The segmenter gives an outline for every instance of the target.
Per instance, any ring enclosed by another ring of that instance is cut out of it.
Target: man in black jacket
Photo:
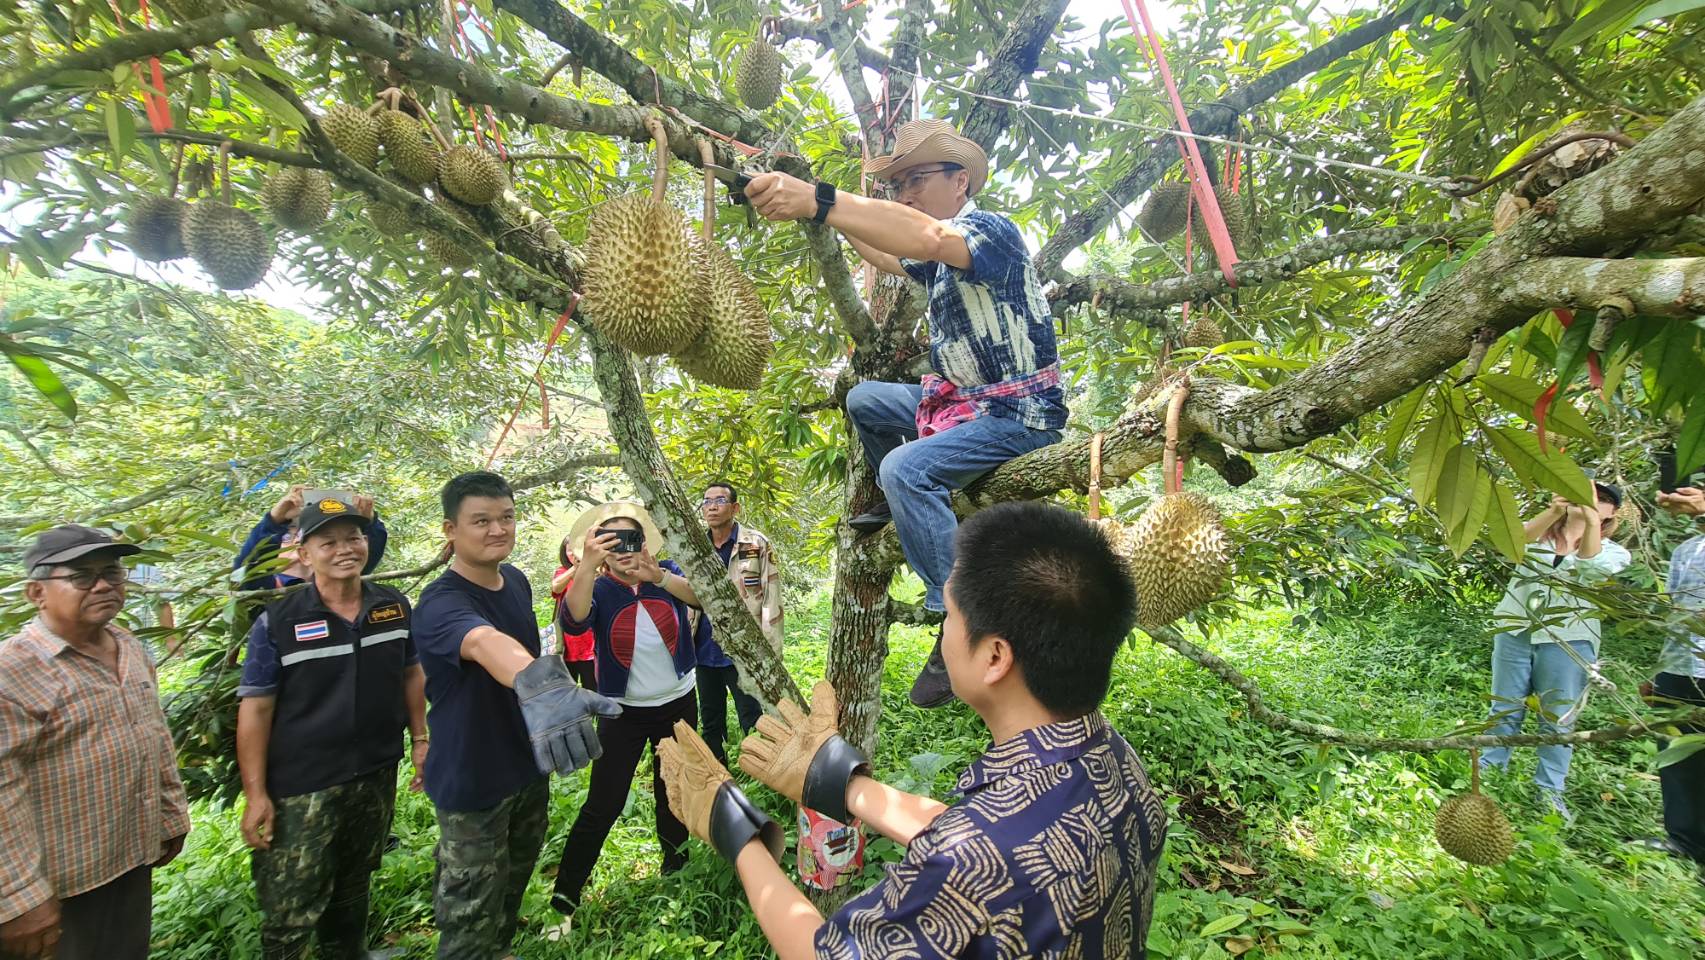
[[[351,502],[329,497],[302,505],[299,522],[301,559],[312,573],[309,584],[270,603],[251,629],[239,696],[238,757],[247,804],[242,823],[262,913],[261,950],[266,960],[295,960],[306,956],[317,933],[320,955],[329,960],[356,960],[364,956],[370,875],[379,865],[393,812],[404,727],[411,732],[416,791],[428,747],[423,674],[413,645],[410,604],[399,590],[360,579],[369,554],[367,532],[371,521]]]

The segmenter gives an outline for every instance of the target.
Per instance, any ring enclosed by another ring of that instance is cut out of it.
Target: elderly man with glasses
[[[783,613],[780,577],[771,543],[763,533],[737,521],[741,509],[736,488],[725,480],[716,480],[704,487],[701,508],[712,547],[729,572],[730,579],[773,650],[780,656],[783,640]],[[698,657],[697,677],[701,730],[716,758],[726,763],[727,695],[731,693],[742,733],[750,733],[763,711],[759,701],[739,687],[737,667],[717,642],[709,614],[689,609],[690,616],[696,620],[693,635]]]
[[[772,220],[814,219],[843,233],[866,262],[887,273],[911,277],[927,287],[931,371],[918,384],[865,381],[849,391],[845,406],[885,497],[848,523],[863,534],[893,522],[907,560],[926,586],[925,607],[944,612],[944,585],[953,566],[956,520],[951,493],[1017,456],[1057,442],[1067,419],[1052,318],[1022,234],[1010,219],[978,208],[972,200],[986,182],[989,162],[983,149],[944,121],[919,121],[900,126],[893,153],[869,160],[865,170],[896,183],[896,202],[840,193],[830,184],[811,185],[780,172],[756,176],[744,191],[757,211]],[[942,660],[941,636],[911,690],[911,701],[921,707],[939,707],[955,699]]]
[[[141,550],[88,527],[65,525],[43,532],[24,553],[25,594],[39,614],[0,648],[0,957],[69,960],[143,960],[148,954],[151,929],[151,870],[169,863],[181,851],[190,825],[172,740],[160,705],[154,665],[141,641],[112,623],[124,605],[128,571],[120,560]]]

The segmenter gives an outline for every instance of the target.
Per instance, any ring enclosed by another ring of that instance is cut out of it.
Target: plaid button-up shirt
[[[165,840],[187,833],[190,825],[174,747],[160,704],[154,666],[141,643],[122,628],[108,627],[118,644],[118,672],[67,644],[37,618],[0,647],[0,923],[14,918],[52,898],[64,898],[92,890],[137,867],[159,859]]]
[[[945,960],[1028,960],[1045,956],[1133,960],[1144,957],[1155,887],[1155,872],[1164,841],[1167,816],[1162,798],[1153,790],[1135,753],[1098,712],[1078,719],[1036,727],[990,748],[957,782],[962,798],[913,838],[902,861],[890,867],[882,882],[849,902],[815,933],[815,951],[819,960]]]
[[[1035,430],[1060,430],[1066,425],[1067,411],[1060,383],[1056,337],[1051,312],[1026,245],[1015,223],[1003,216],[978,210],[970,200],[950,222],[964,237],[972,262],[966,270],[937,262],[901,259],[904,270],[927,287],[931,365],[937,377],[925,377],[925,396],[917,417],[921,437],[977,417],[991,415],[1013,419]]]

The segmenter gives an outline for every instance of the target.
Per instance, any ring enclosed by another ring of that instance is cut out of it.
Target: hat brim
[[[364,534],[371,526],[371,519],[362,514],[351,514],[335,514],[323,515],[318,522],[308,527],[298,526],[296,533],[295,542],[300,543],[312,534],[324,528],[331,523],[342,521],[354,521]]]
[[[576,519],[569,532],[570,552],[580,556],[587,531],[608,520],[620,517],[636,520],[645,536],[646,545],[654,558],[659,558],[663,549],[663,540],[659,529],[649,513],[642,504],[634,501],[610,501],[585,511]]]
[[[32,570],[36,567],[62,565],[99,552],[110,552],[116,557],[128,556],[144,552],[142,548],[133,544],[109,542],[105,543],[84,544],[69,547],[50,555],[36,559],[32,566]]]
[[[865,171],[871,175],[890,180],[898,179],[917,167],[933,163],[954,163],[966,169],[970,175],[967,190],[967,195],[976,195],[986,183],[988,168],[987,156],[972,142],[956,135],[939,133],[929,135],[914,148],[905,152],[871,158],[865,165]]]

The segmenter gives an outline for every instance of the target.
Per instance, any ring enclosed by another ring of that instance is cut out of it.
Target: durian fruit
[[[426,252],[435,259],[456,270],[462,270],[472,266],[477,259],[451,238],[435,231],[427,231],[423,237]]]
[[[766,40],[758,38],[747,45],[736,67],[736,92],[743,103],[756,110],[763,110],[774,104],[778,98],[781,86],[784,63],[779,51]]]
[[[1225,342],[1225,335],[1220,325],[1206,311],[1199,311],[1196,316],[1184,330],[1181,337],[1182,346],[1189,348],[1211,348]]]
[[[439,183],[450,196],[464,203],[477,206],[490,204],[498,198],[509,185],[507,170],[501,160],[483,149],[466,145],[457,145],[445,152],[439,160],[437,175]]]
[[[368,204],[368,216],[370,221],[381,235],[393,238],[407,235],[415,226],[407,212],[400,207],[387,203],[376,202]]]
[[[772,350],[770,324],[763,304],[753,283],[743,275],[723,247],[693,235],[697,258],[703,271],[704,327],[696,339],[674,358],[683,371],[702,381],[729,389],[754,390],[760,383]]]
[[[1244,195],[1232,192],[1229,186],[1222,184],[1215,188],[1215,195],[1233,245],[1240,258],[1244,256],[1252,237]],[[1191,212],[1195,241],[1211,253],[1213,249],[1199,204]]]
[[[1178,371],[1169,365],[1161,364],[1151,376],[1139,383],[1132,393],[1126,407],[1128,413],[1140,408],[1162,391],[1176,375]]]
[[[1442,804],[1436,814],[1434,827],[1435,837],[1445,851],[1458,859],[1471,864],[1494,866],[1505,861],[1513,853],[1514,839],[1511,824],[1495,801],[1479,792],[1479,776],[1477,752],[1471,752],[1473,771],[1470,792],[1451,797]]]
[[[287,166],[269,176],[263,188],[262,198],[264,205],[276,223],[288,229],[304,232],[314,229],[324,223],[330,211],[332,200],[332,183],[323,171],[311,168]]]
[[[272,239],[258,221],[249,213],[219,201],[207,199],[190,206],[184,222],[183,237],[189,253],[221,288],[235,290],[251,288],[264,277],[270,265],[274,252]]]
[[[377,165],[379,144],[377,121],[365,111],[349,105],[339,104],[331,108],[321,119],[321,125],[326,135],[337,148],[363,166],[371,168]]]
[[[1190,185],[1184,181],[1173,181],[1157,185],[1151,189],[1148,199],[1137,216],[1137,223],[1148,236],[1158,242],[1170,239],[1183,231],[1188,220]]]
[[[129,204],[126,216],[128,245],[137,258],[149,262],[164,262],[179,259],[188,255],[181,232],[190,205],[173,197],[150,194],[139,196]]]
[[[1139,624],[1148,629],[1164,626],[1207,602],[1219,593],[1225,579],[1230,560],[1229,540],[1217,510],[1208,498],[1199,493],[1185,491],[1166,494],[1149,507],[1130,530],[1127,553],[1139,596]]]
[[[596,208],[589,224],[585,251],[583,311],[596,326],[623,347],[643,355],[679,353],[697,338],[705,323],[700,276],[683,218],[677,210],[645,193],[632,193]]]
[[[441,151],[419,120],[400,110],[386,109],[380,111],[376,118],[376,132],[385,154],[398,174],[414,184],[423,185],[430,183],[438,176]]]

